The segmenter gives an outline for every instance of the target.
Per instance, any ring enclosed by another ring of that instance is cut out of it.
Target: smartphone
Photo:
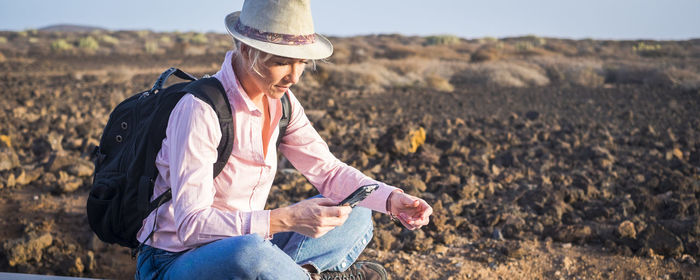
[[[347,205],[351,207],[354,207],[368,196],[379,187],[377,184],[366,185],[362,186],[355,191],[346,198],[339,203],[338,206],[342,206]]]

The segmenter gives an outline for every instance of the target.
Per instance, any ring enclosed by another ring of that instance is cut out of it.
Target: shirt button
[[[363,245],[366,245],[367,244],[367,240],[365,239],[362,240]]]
[[[344,260],[341,264],[341,267],[344,267],[342,268],[346,267],[347,264]]]

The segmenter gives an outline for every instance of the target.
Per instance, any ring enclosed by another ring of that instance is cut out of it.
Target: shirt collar
[[[235,50],[231,50],[226,53],[225,59],[222,65],[220,70],[215,75],[222,83],[227,93],[229,100],[233,100],[237,99],[243,102],[249,111],[259,111],[247,94],[237,78],[234,71],[233,72],[232,59],[239,53]]]

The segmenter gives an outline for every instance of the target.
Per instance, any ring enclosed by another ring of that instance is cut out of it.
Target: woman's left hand
[[[410,195],[402,192],[395,191],[389,196],[390,202],[390,211],[407,229],[412,230],[418,229],[428,224],[429,222],[429,217],[433,211],[432,207],[422,199]]]

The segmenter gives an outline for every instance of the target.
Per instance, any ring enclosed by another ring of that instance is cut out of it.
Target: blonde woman
[[[189,94],[185,95],[172,111],[163,143],[156,160],[158,171],[153,198],[171,188],[173,198],[147,217],[138,235],[139,241],[144,243],[139,252],[136,279],[337,279],[386,279],[386,273],[380,264],[355,261],[372,237],[371,210],[390,214],[399,219],[406,228],[413,230],[428,224],[432,209],[424,200],[403,193],[400,189],[372,179],[335,158],[307,118],[303,108],[290,89],[298,80],[309,63],[331,56],[333,48],[327,39],[314,32],[308,0],[275,1],[271,0],[247,0],[243,5],[242,11],[229,14],[225,19],[226,25],[236,44],[236,51],[228,51],[220,70],[214,75],[224,88],[234,113],[234,143],[233,152],[223,170],[215,179],[211,177],[221,134],[216,114],[210,106]],[[264,207],[277,169],[277,151],[275,143],[281,137],[280,151],[323,195],[288,206],[267,211]],[[375,183],[379,187],[355,208],[335,205],[359,187]],[[281,97],[287,94],[291,104],[291,115],[285,135],[279,135],[278,126],[282,113]]]

